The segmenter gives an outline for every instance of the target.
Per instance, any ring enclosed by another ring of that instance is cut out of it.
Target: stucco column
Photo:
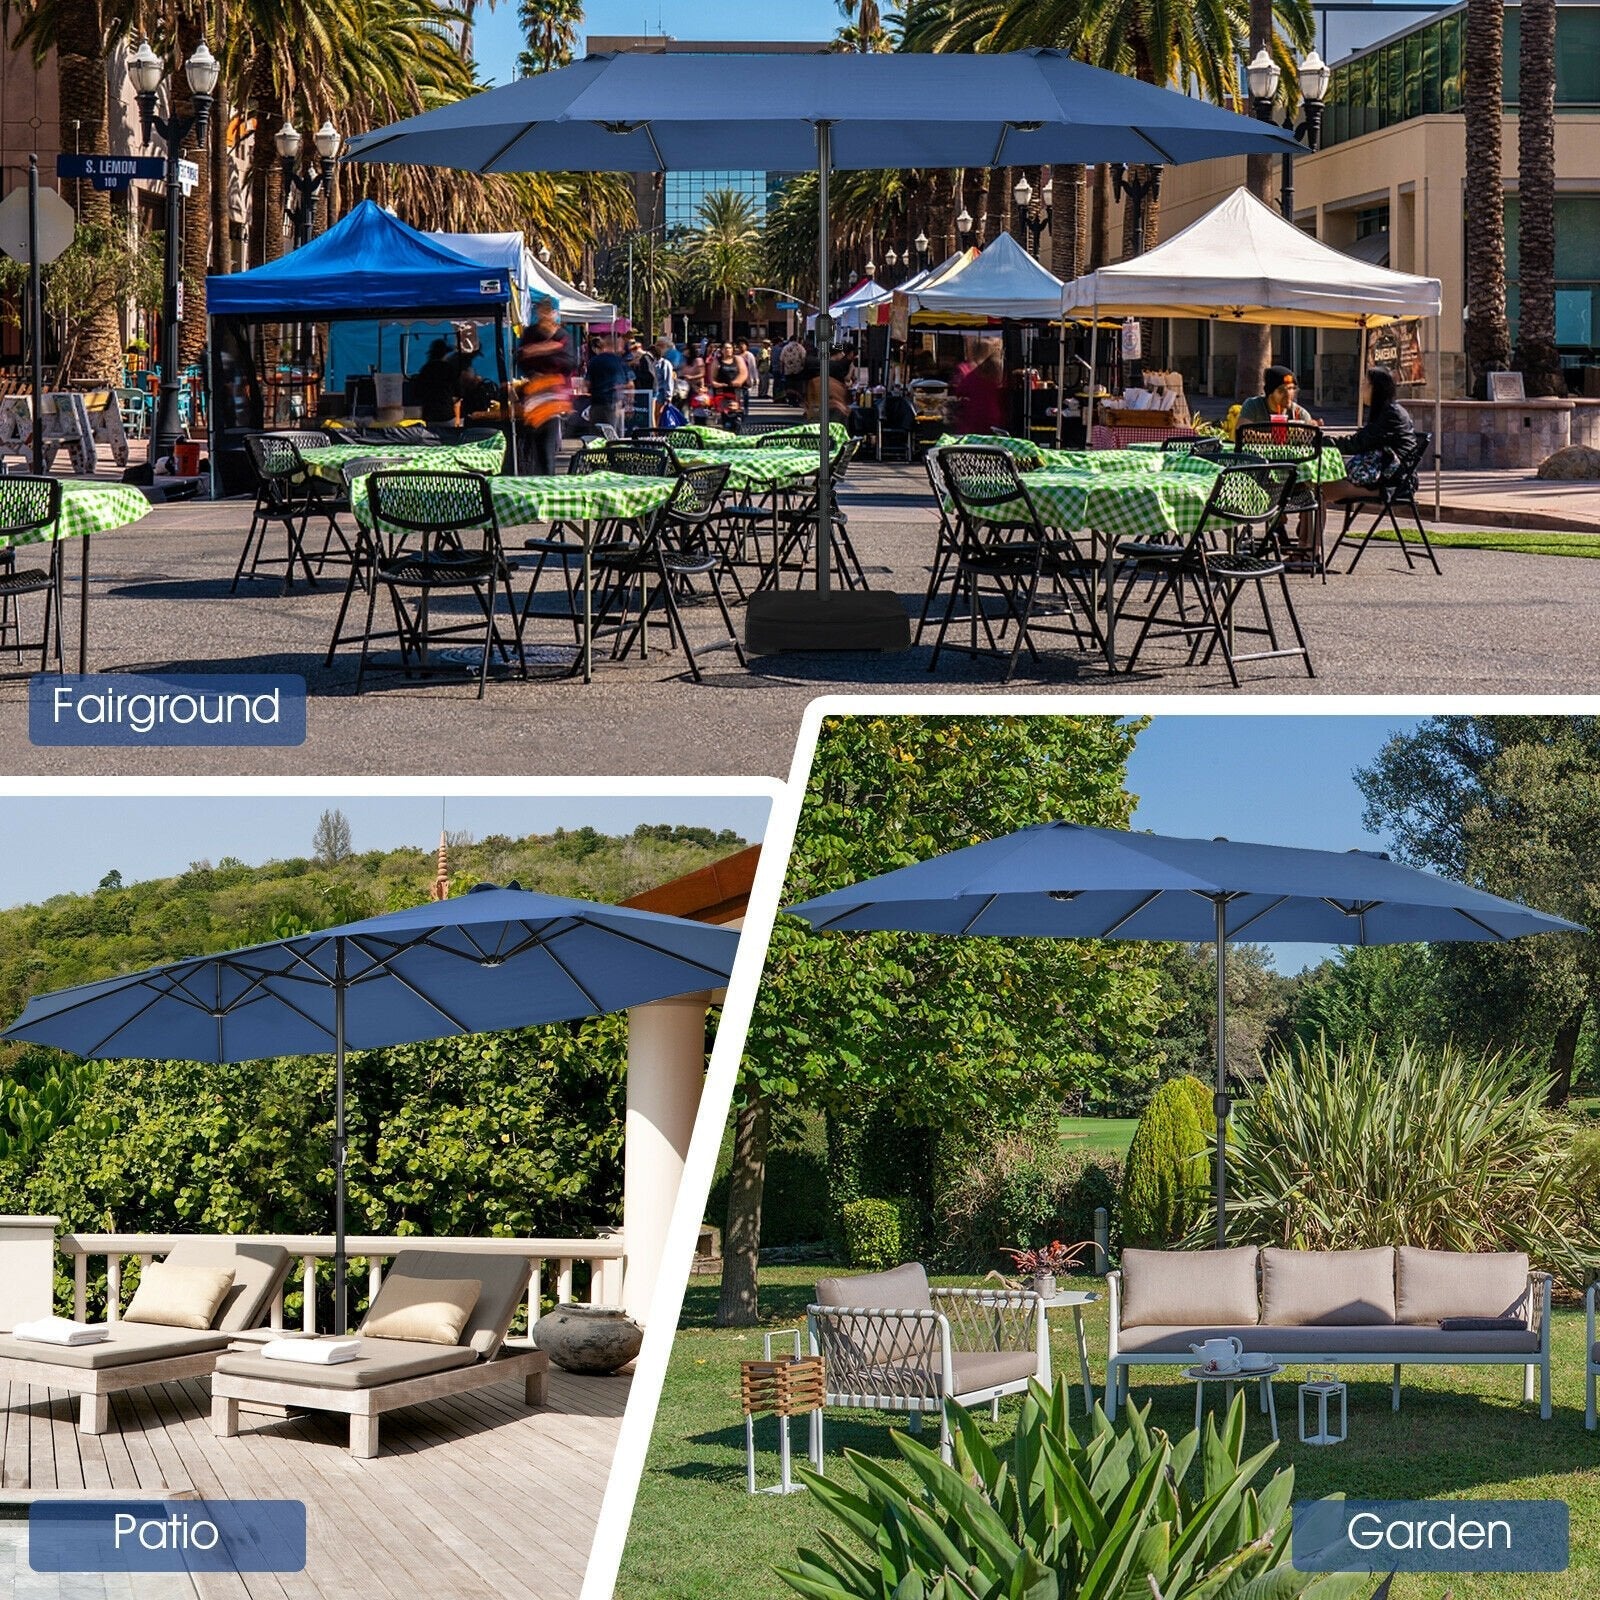
[[[712,993],[704,992],[630,1008],[624,1164],[623,1230],[626,1258],[622,1305],[635,1320],[644,1323],[656,1285],[662,1249],[677,1196],[702,1093],[706,1063],[705,1030]]]
[[[52,1314],[55,1235],[59,1220],[56,1216],[0,1215],[0,1331],[9,1332],[20,1322],[36,1320]]]

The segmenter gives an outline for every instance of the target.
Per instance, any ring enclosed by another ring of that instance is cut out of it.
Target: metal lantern
[[[1333,1372],[1311,1374],[1298,1388],[1298,1431],[1301,1442],[1311,1446],[1328,1446],[1344,1442],[1347,1437],[1347,1387]],[[1307,1432],[1307,1406],[1308,1398],[1316,1408],[1315,1430]],[[1331,1403],[1337,1398],[1340,1421],[1336,1433],[1330,1425]]]

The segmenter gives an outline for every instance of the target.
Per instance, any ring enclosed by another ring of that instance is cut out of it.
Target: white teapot
[[[1236,1368],[1243,1353],[1243,1343],[1236,1337],[1210,1338],[1199,1344],[1191,1344],[1190,1348],[1200,1365],[1220,1369]]]

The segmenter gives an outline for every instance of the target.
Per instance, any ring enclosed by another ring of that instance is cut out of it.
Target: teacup
[[[1274,1364],[1272,1356],[1265,1352],[1253,1351],[1244,1353],[1239,1357],[1239,1363],[1242,1369],[1248,1371],[1264,1369]]]

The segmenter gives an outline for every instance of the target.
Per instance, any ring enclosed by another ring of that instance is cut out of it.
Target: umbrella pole
[[[335,1014],[336,1124],[334,1145],[335,1189],[335,1265],[334,1334],[342,1337],[347,1331],[347,1294],[345,1238],[345,1179],[346,1157],[345,1090],[345,1040],[346,1006],[345,941],[338,938],[335,942]]]
[[[1226,1246],[1226,1139],[1229,1104],[1227,1090],[1226,1053],[1226,900],[1218,896],[1215,902],[1216,997],[1215,1074],[1216,1089],[1214,1103],[1216,1123],[1215,1182],[1217,1219],[1216,1226],[1216,1247],[1220,1249]]]
[[[1067,329],[1064,313],[1058,327],[1058,354],[1056,412],[1055,423],[1055,447],[1059,450],[1063,445],[1063,436],[1066,374],[1066,352],[1065,348]]]
[[[1097,353],[1099,312],[1097,290],[1092,311],[1091,328],[1087,409],[1085,413],[1085,426],[1084,449],[1093,449],[1092,442],[1096,392],[1097,388]]]
[[[825,596],[831,588],[831,472],[830,381],[832,320],[829,310],[830,295],[829,274],[830,241],[829,232],[829,194],[831,163],[831,123],[824,120],[817,123],[819,194],[819,225],[817,346],[819,366],[819,419],[820,453],[816,495],[817,507],[816,560],[817,593]]]

